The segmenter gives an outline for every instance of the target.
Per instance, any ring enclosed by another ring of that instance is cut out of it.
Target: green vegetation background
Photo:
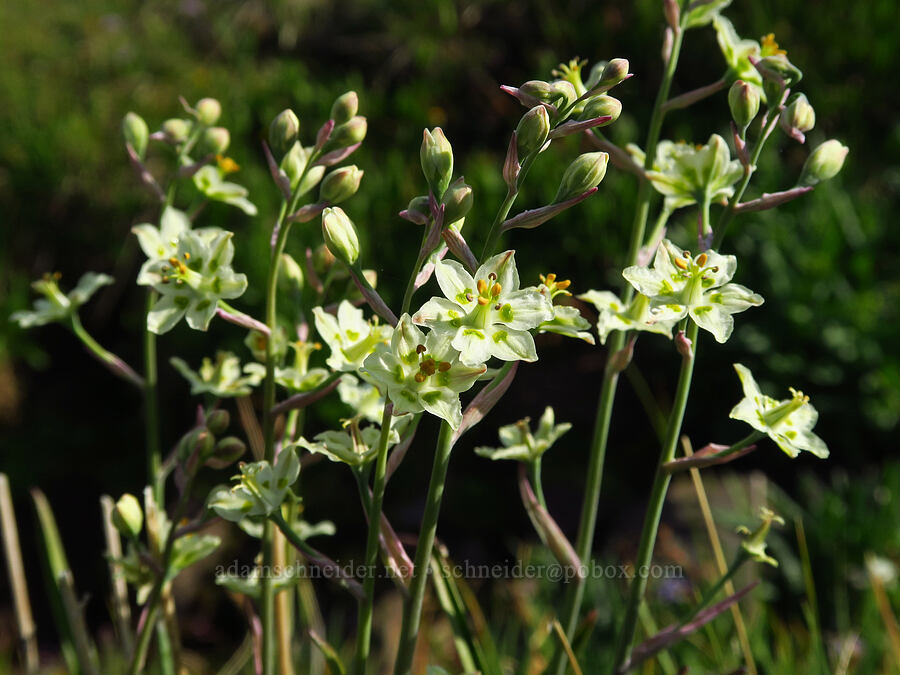
[[[259,143],[271,118],[285,106],[295,109],[308,142],[338,94],[356,88],[370,133],[354,160],[366,173],[360,193],[346,206],[362,234],[365,265],[375,267],[387,301],[398,302],[420,234],[395,214],[424,189],[417,159],[422,127],[442,126],[454,146],[457,169],[475,189],[477,202],[464,231],[477,251],[503,192],[498,168],[510,134],[523,110],[498,87],[548,75],[553,66],[576,55],[592,61],[625,56],[636,76],[615,91],[626,111],[609,133],[617,143],[641,142],[662,67],[658,52],[663,25],[660,2],[449,2],[166,0],[148,2],[8,0],[0,5],[0,320],[0,462],[20,498],[30,485],[41,485],[55,504],[64,528],[76,528],[83,539],[69,542],[88,587],[101,588],[100,576],[98,494],[140,490],[144,473],[139,398],[85,356],[72,338],[57,326],[24,333],[5,319],[31,302],[29,282],[57,269],[71,285],[85,269],[113,274],[118,282],[86,307],[82,319],[99,340],[137,366],[142,295],[132,284],[142,256],[128,228],[155,216],[153,199],[137,185],[120,142],[119,121],[128,109],[141,113],[153,127],[180,112],[177,98],[218,97],[232,135],[231,151],[261,215],[254,219],[212,204],[202,218],[236,231],[236,269],[248,273],[252,286],[239,306],[259,315],[270,231],[278,197],[265,168]],[[900,129],[895,71],[899,33],[895,1],[738,0],[726,12],[744,37],[772,32],[805,74],[801,87],[818,113],[809,147],[834,136],[851,148],[841,176],[785,209],[742,217],[726,245],[740,256],[739,281],[765,296],[766,305],[739,318],[734,338],[721,349],[703,343],[686,427],[697,443],[733,440],[744,433],[726,414],[741,394],[730,364],[739,359],[753,370],[770,393],[782,395],[790,385],[808,392],[821,414],[818,430],[833,451],[827,463],[804,458],[791,463],[769,444],[742,466],[761,469],[789,492],[806,496],[797,475],[813,471],[841,497],[819,491],[812,549],[818,569],[830,570],[836,545],[852,567],[869,548],[889,557],[900,555],[898,492],[875,500],[873,488],[888,483],[900,413],[900,230],[897,225],[900,184]],[[539,347],[541,363],[523,368],[512,393],[490,420],[491,429],[554,404],[558,420],[574,422],[576,431],[545,461],[547,499],[567,531],[574,531],[603,350],[547,338]],[[634,193],[633,179],[611,169],[596,196],[541,228],[507,237],[517,250],[524,281],[550,270],[572,280],[575,291],[619,286],[616,268],[625,247]],[[510,467],[489,466],[464,447],[457,453],[441,528],[457,556],[491,560],[507,556],[516,537],[530,537]],[[617,405],[598,544],[628,537],[638,527],[656,452],[654,437],[637,399],[625,385]],[[241,337],[233,327],[214,324],[209,336],[180,327],[161,340],[165,438],[175,440],[192,417],[186,383],[164,364],[175,352],[195,364],[221,340],[239,352]],[[360,520],[351,482],[334,471],[307,493],[314,516],[336,519],[346,551],[355,552]],[[689,32],[673,94],[715,81],[725,69],[711,29]],[[386,507],[399,529],[414,530],[431,453],[424,444],[392,486]],[[667,119],[663,136],[697,142],[728,129],[725,94]],[[778,134],[764,157],[755,190],[791,187],[809,150]],[[535,207],[553,198],[559,174],[579,148],[572,138],[536,164],[519,207]],[[665,341],[640,340],[636,362],[663,408],[678,367]],[[293,236],[294,253],[321,240],[314,222]],[[688,243],[695,214],[683,214],[670,233]]]

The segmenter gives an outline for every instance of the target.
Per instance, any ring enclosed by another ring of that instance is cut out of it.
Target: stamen
[[[711,268],[711,271],[714,273],[718,273],[719,271],[719,267],[717,266],[715,266]]]
[[[565,281],[558,282],[556,286],[558,290],[564,290],[568,288],[571,284],[571,280],[563,280]]]
[[[473,297],[471,293],[467,293],[465,296],[467,302],[471,302],[473,299]]]
[[[479,296],[477,300],[479,305],[483,306],[489,304],[489,299],[482,296]]]
[[[426,352],[426,347],[422,344],[421,344],[416,347],[416,353],[419,354]]]
[[[414,380],[418,383],[422,383],[425,381],[425,377],[421,372],[417,372],[414,376]]]
[[[555,281],[556,277],[555,273],[548,273],[546,277],[545,283],[550,284],[551,284]]]
[[[185,252],[184,251],[183,256],[186,261],[189,260],[190,260],[191,257],[189,252]]]
[[[449,362],[443,361],[438,364],[438,370],[441,372],[446,372],[451,368],[451,364]]]
[[[687,269],[688,265],[683,259],[679,258],[675,258],[672,262],[676,265],[675,266],[683,270]]]
[[[497,279],[497,275],[495,273],[491,272],[490,274],[489,272],[488,278],[490,281],[494,281]]]
[[[698,256],[696,260],[696,264],[701,267],[705,266],[706,263],[708,259],[707,253],[703,253]]]
[[[484,293],[487,287],[487,284],[485,280],[481,279],[480,278],[477,282],[477,289],[479,293],[480,294]]]
[[[494,310],[498,310],[498,312],[501,308],[501,304],[499,303],[498,303],[494,306]]]
[[[500,284],[495,282],[491,289],[491,295],[494,297],[499,296],[502,290],[502,288]]]
[[[684,258],[689,259],[690,259],[691,255],[690,251],[684,250],[682,255],[683,255]]]

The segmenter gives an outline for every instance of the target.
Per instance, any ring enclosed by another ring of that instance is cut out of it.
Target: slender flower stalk
[[[376,460],[373,493],[368,514],[369,523],[367,539],[365,564],[366,573],[363,586],[365,596],[359,607],[358,631],[354,672],[358,675],[364,675],[366,664],[369,658],[374,602],[374,590],[378,558],[379,538],[383,498],[386,481],[387,453],[390,435],[392,408],[388,399],[385,404],[381,425],[381,432]]]
[[[484,261],[491,257],[496,251],[498,247],[500,237],[503,231],[500,226],[506,219],[519,193],[521,186],[538,153],[534,153],[528,157],[524,161],[515,182],[515,188],[510,188],[498,211],[489,231],[488,236],[481,258]]]
[[[690,388],[698,343],[698,325],[689,319],[688,323],[687,336],[693,347],[693,353],[683,357],[674,403],[668,422],[665,441],[657,468],[635,562],[635,570],[646,570],[650,565],[667,490],[672,476],[663,466],[674,458]],[[648,579],[647,575],[637,573],[629,590],[625,613],[618,636],[614,661],[614,671],[630,657],[638,615],[638,610],[645,593]]]
[[[576,552],[583,565],[589,562],[594,537],[609,430],[618,381],[618,372],[608,368],[603,378],[591,445],[584,498],[576,543]],[[674,30],[674,38],[670,55],[655,101],[647,137],[644,171],[652,169],[665,112],[662,107],[667,100],[682,46],[683,30]],[[626,265],[635,265],[644,239],[653,189],[649,181],[640,181]],[[571,581],[563,607],[562,624],[568,639],[573,639],[583,599],[585,579],[577,578]],[[614,333],[611,339],[608,355],[619,353],[625,346],[626,333],[620,331]],[[565,654],[558,649],[554,671],[558,675],[564,674],[566,666]],[[627,305],[633,296],[634,290],[627,283],[623,295],[623,300]]]
[[[409,596],[405,603],[397,658],[394,671],[395,675],[407,675],[410,671],[420,625],[421,616],[430,559],[435,537],[442,496],[453,443],[454,430],[445,420],[442,424],[436,448],[423,517],[419,535]]]

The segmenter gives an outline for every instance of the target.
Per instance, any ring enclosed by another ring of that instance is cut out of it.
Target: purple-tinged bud
[[[205,422],[206,426],[213,435],[220,435],[226,431],[230,423],[230,416],[227,410],[221,409],[215,409],[205,416]]]
[[[798,185],[806,187],[815,185],[821,182],[832,178],[839,173],[842,168],[849,149],[838,141],[832,139],[821,144],[810,154],[802,170]]]
[[[693,352],[692,343],[690,339],[686,337],[684,331],[679,330],[674,339],[675,345],[678,352],[684,359],[693,359],[694,354]]]
[[[330,116],[337,126],[347,123],[357,114],[358,108],[358,94],[354,91],[348,91],[335,100],[331,109]]]
[[[617,85],[626,79],[629,73],[629,60],[622,58],[614,58],[605,65],[600,77],[599,86],[607,88]]]
[[[444,207],[444,224],[445,226],[464,218],[472,208],[474,200],[474,194],[472,188],[460,179],[450,186],[444,195],[443,201]]]
[[[356,193],[359,187],[364,172],[355,165],[351,165],[336,169],[327,175],[322,181],[320,188],[320,200],[332,204],[341,203]]]
[[[587,102],[581,115],[579,115],[579,119],[586,120],[602,117],[611,117],[609,121],[605,122],[598,126],[605,126],[614,122],[619,118],[622,110],[622,103],[616,98],[606,95],[599,95],[592,98]]]
[[[677,30],[680,26],[680,10],[678,0],[664,0],[664,9],[667,22],[669,26],[672,30]]]
[[[540,150],[546,142],[550,132],[550,122],[549,115],[545,106],[539,104],[527,112],[521,119],[516,129],[518,158],[523,159]]]
[[[760,105],[760,95],[756,88],[741,80],[736,80],[729,89],[728,100],[733,120],[742,136],[749,125],[758,113]]]
[[[413,223],[419,225],[424,225],[427,221],[431,213],[429,203],[429,197],[426,195],[420,195],[412,199],[408,204],[407,209],[401,212],[400,216]]]
[[[453,154],[451,145],[439,126],[430,131],[426,129],[423,132],[423,140],[420,150],[420,159],[422,170],[431,191],[436,199],[440,200],[450,183],[452,177],[453,163]]]
[[[632,336],[623,348],[616,352],[610,355],[607,365],[607,371],[611,373],[620,373],[626,369],[633,359],[635,341],[636,337]]]
[[[292,147],[298,138],[300,125],[299,119],[295,113],[289,109],[285,109],[274,118],[269,127],[269,144],[272,151],[276,157],[283,157]]]
[[[563,175],[554,203],[562,202],[575,197],[599,185],[606,173],[609,155],[604,152],[583,153],[571,163]]]
[[[195,109],[197,118],[203,125],[210,126],[216,123],[220,117],[222,111],[220,102],[214,98],[203,98],[195,104]]]
[[[173,118],[165,121],[162,125],[162,130],[166,137],[167,141],[174,144],[178,144],[186,141],[191,131],[192,123],[188,120]]]
[[[359,257],[360,249],[358,237],[355,226],[351,220],[339,206],[324,209],[322,217],[323,236],[326,247],[335,257],[349,266],[353,266]]]
[[[804,94],[800,93],[791,97],[779,117],[779,123],[785,133],[801,143],[805,143],[805,133],[815,127],[815,112]]]
[[[551,84],[545,81],[535,80],[524,82],[518,89],[523,93],[545,103],[552,103],[558,95]]]
[[[149,130],[147,125],[143,118],[133,112],[128,112],[123,119],[122,126],[122,132],[126,143],[130,145],[140,159],[143,160],[145,155],[148,142]]]
[[[366,136],[367,130],[367,120],[365,117],[356,115],[346,122],[334,128],[325,147],[330,148],[345,148],[362,142]]]
[[[215,446],[211,454],[205,461],[206,465],[216,469],[222,469],[230,466],[244,455],[246,451],[246,444],[237,437],[227,437],[220,440]]]

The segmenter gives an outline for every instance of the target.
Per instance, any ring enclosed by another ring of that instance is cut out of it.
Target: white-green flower
[[[360,380],[352,375],[343,375],[337,387],[337,391],[342,402],[355,410],[355,415],[374,423],[381,424],[384,406],[384,398],[375,386]]]
[[[755,429],[767,435],[786,453],[792,457],[798,456],[801,451],[808,451],[821,458],[827,458],[830,452],[823,440],[811,431],[818,418],[818,413],[801,391],[790,389],[792,395],[790,399],[779,401],[762,394],[750,370],[740,364],[733,364],[743,385],[744,398],[732,409],[729,417],[747,422]]]
[[[555,442],[559,438],[573,426],[569,423],[555,424],[555,417],[553,409],[547,406],[539,422],[537,430],[533,434],[529,428],[530,418],[525,418],[513,424],[501,427],[497,432],[504,448],[479,447],[475,449],[476,453],[493,460],[508,459],[529,462],[539,459]]]
[[[685,12],[682,22],[682,26],[686,29],[704,26],[719,18],[719,13],[724,9],[730,5],[732,0],[701,0],[697,2],[692,2],[685,8]]]
[[[309,357],[315,351],[322,347],[317,343],[310,343],[303,340],[289,343],[290,347],[294,350],[294,364],[287,367],[275,367],[275,382],[294,393],[300,393],[310,391],[316,388],[329,377],[329,370],[322,368],[309,368]]]
[[[251,395],[253,387],[258,386],[265,376],[265,367],[257,363],[249,363],[241,367],[239,358],[231,352],[219,351],[214,362],[208,356],[204,358],[198,371],[193,371],[184,360],[174,357],[169,360],[172,365],[191,385],[191,395],[208,394],[221,398]]]
[[[654,188],[666,197],[666,206],[671,210],[697,203],[712,203],[730,198],[733,193],[733,186],[744,174],[739,160],[731,160],[730,151],[724,139],[713,133],[706,145],[698,146],[664,140],[659,142],[652,170],[645,172]],[[631,151],[643,166],[642,152],[632,147]]]
[[[196,188],[209,199],[222,202],[239,208],[248,215],[253,216],[257,215],[257,207],[247,199],[248,191],[244,186],[223,180],[224,171],[219,167],[207,165],[203,167],[194,174],[193,181]]]
[[[178,254],[178,241],[182,234],[191,229],[191,224],[187,214],[173,207],[166,207],[162,213],[159,227],[146,223],[134,226],[131,231],[136,235],[139,244],[149,261],[165,261]]]
[[[435,266],[435,275],[445,298],[431,298],[413,317],[414,323],[427,326],[435,332],[449,336],[453,348],[459,351],[461,363],[470,366],[482,365],[492,356],[507,361],[535,361],[537,357],[533,337],[528,331],[553,318],[553,310],[549,299],[534,288],[520,289],[519,277],[515,264],[514,251],[510,250],[492,257],[478,269],[474,277],[460,264],[454,261],[438,261]]]
[[[694,257],[664,238],[656,252],[653,268],[634,266],[624,269],[623,276],[640,293],[649,297],[652,312],[656,314],[658,321],[677,321],[688,315],[700,327],[712,333],[718,342],[723,343],[731,336],[734,323],[732,315],[763,303],[762,297],[739,284],[728,283],[735,273],[737,264],[735,256],[719,254],[711,249]]]
[[[152,285],[161,296],[149,313],[147,321],[148,329],[157,334],[163,334],[175,326],[181,318],[186,316],[187,322],[193,329],[206,330],[216,311],[219,300],[239,297],[247,289],[247,277],[243,274],[235,273],[231,265],[234,253],[232,233],[215,228],[182,231],[179,235],[176,252],[168,258],[152,258],[145,263],[138,276],[138,285]]]
[[[377,455],[381,432],[378,426],[373,425],[360,429],[356,422],[352,422],[347,430],[339,431],[331,430],[320,433],[314,437],[314,442],[307,441],[304,437],[298,440],[297,445],[304,448],[313,453],[322,454],[334,462],[340,462],[353,466],[362,466],[374,460]],[[388,441],[388,448],[398,443],[400,439],[398,432],[393,429],[389,432]]]
[[[632,330],[646,331],[661,334],[671,339],[672,330],[677,320],[672,318],[668,310],[657,310],[652,308],[649,297],[637,293],[628,306],[612,292],[591,290],[578,296],[579,299],[592,303],[598,311],[597,329],[601,344],[605,344],[608,334],[615,330],[625,331]]]
[[[358,370],[367,356],[373,352],[377,345],[385,343],[391,336],[391,326],[378,323],[377,316],[367,322],[363,317],[363,311],[345,300],[339,304],[336,317],[319,307],[313,309],[316,328],[332,352],[326,362],[334,370],[348,372]]]
[[[590,322],[582,316],[578,308],[566,305],[553,305],[553,319],[543,322],[538,327],[538,333],[553,333],[582,340],[593,346],[594,342],[593,335],[589,332]]]
[[[389,397],[394,406],[394,414],[413,413],[425,410],[445,420],[455,429],[463,418],[458,394],[469,389],[486,368],[483,364],[473,367],[460,363],[460,353],[451,345],[451,334],[432,331],[426,336],[413,323],[409,315],[405,313],[398,321],[389,345],[380,344],[364,363],[365,374]]]
[[[723,16],[717,16],[713,22],[720,48],[728,68],[727,78],[731,81],[739,79],[752,85],[757,89],[764,101],[765,99],[762,89],[762,79],[759,73],[750,61],[750,57],[761,58],[761,46],[757,41],[750,39],[742,39],[737,33],[731,21]]]
[[[269,515],[279,508],[289,495],[291,486],[296,480],[299,474],[300,466],[296,451],[292,448],[285,448],[278,456],[274,466],[265,461],[240,465],[239,483],[227,491],[221,491],[212,498],[209,505],[219,516],[230,521],[238,521],[247,516],[256,517]]]
[[[113,278],[107,275],[91,272],[87,272],[82,276],[74,289],[67,294],[62,292],[58,284],[60,274],[46,275],[41,279],[32,283],[32,288],[44,296],[34,302],[32,310],[17,311],[10,316],[10,320],[18,323],[23,329],[67,320],[77,312],[78,307],[86,303],[99,288],[113,283]]]
[[[766,553],[767,545],[766,540],[772,524],[784,525],[784,520],[768,507],[761,507],[759,516],[761,520],[760,525],[753,531],[744,526],[739,526],[736,532],[745,536],[740,548],[753,560],[773,566],[778,568],[778,562]]]

